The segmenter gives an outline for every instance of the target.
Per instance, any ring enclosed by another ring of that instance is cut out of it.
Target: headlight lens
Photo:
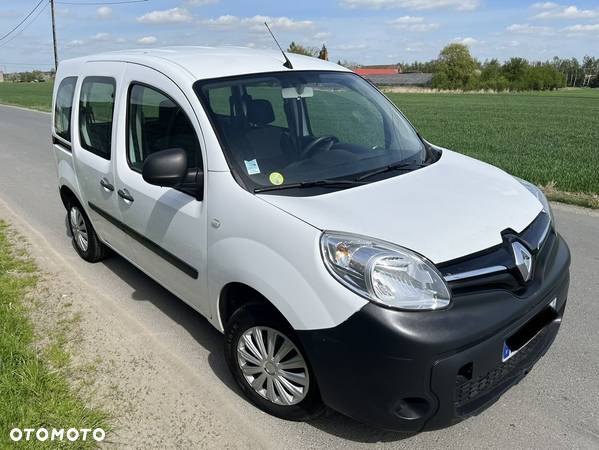
[[[447,307],[451,299],[449,290],[441,275],[432,263],[421,256],[405,248],[367,237],[335,232],[324,232],[321,238],[321,251],[325,264],[333,276],[348,288],[372,301],[389,307],[412,310],[433,310]]]
[[[541,203],[543,208],[543,212],[549,215],[551,222],[554,224],[553,212],[549,203],[546,197],[539,187],[527,181],[517,177],[513,177],[518,181],[538,199]]]

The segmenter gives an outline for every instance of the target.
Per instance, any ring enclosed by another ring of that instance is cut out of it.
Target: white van
[[[326,405],[348,416],[387,429],[413,431],[443,427],[482,410],[526,373],[555,340],[567,299],[570,257],[567,245],[555,230],[551,208],[539,189],[492,166],[427,142],[385,96],[363,78],[338,65],[312,58],[241,48],[182,47],[109,53],[61,62],[56,78],[52,138],[61,197],[67,211],[76,250],[85,261],[98,262],[113,250],[201,313],[225,336],[225,358],[244,395],[261,409],[284,419],[305,420],[319,415]]]

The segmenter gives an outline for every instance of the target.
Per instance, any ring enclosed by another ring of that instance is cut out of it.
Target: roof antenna
[[[272,32],[267,22],[264,22],[264,24],[284,57],[285,61],[286,62],[282,65],[285,67],[289,69],[293,69],[292,63],[291,62],[281,47],[279,43]]]

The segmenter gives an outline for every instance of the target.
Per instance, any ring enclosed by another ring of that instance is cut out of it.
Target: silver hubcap
[[[86,252],[88,248],[88,233],[85,222],[83,216],[77,207],[72,207],[69,214],[71,227],[74,239],[77,245],[82,251]]]
[[[303,401],[309,389],[309,374],[306,362],[296,346],[285,335],[269,327],[252,327],[245,332],[238,341],[237,348],[238,362],[245,379],[252,388],[261,396],[278,405],[293,405]]]

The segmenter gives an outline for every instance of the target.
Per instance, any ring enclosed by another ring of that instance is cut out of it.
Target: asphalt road
[[[273,447],[300,448],[328,447],[459,448],[599,448],[599,214],[578,208],[555,205],[558,228],[572,249],[572,274],[569,303],[561,330],[552,348],[525,379],[511,389],[494,405],[483,413],[448,429],[410,436],[373,429],[335,413],[311,423],[288,423],[263,414],[247,403],[239,394],[226,370],[221,352],[220,335],[198,314],[169,294],[144,275],[116,256],[101,264],[89,265],[80,261],[71,246],[65,231],[65,213],[58,196],[54,163],[49,143],[50,115],[0,106],[0,199],[47,242],[68,264],[72,264],[85,281],[105,291],[141,325],[159,335],[161,344],[198,374],[196,390],[233,406],[240,419],[262,437],[261,441]],[[218,409],[213,420],[218,420]]]

